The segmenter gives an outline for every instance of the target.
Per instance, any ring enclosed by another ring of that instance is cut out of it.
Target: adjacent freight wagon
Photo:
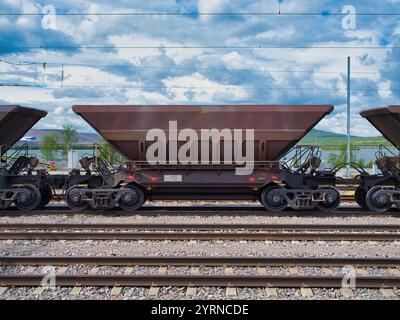
[[[29,150],[26,144],[11,150],[9,149],[31,128],[41,119],[47,115],[47,112],[41,110],[14,105],[1,105],[0,111],[0,209],[8,209],[13,202],[19,210],[28,211],[34,210],[47,205],[55,195],[57,190],[66,190],[69,186],[70,181],[75,184],[86,184],[88,179],[91,181],[102,181],[102,177],[90,177],[80,174],[79,170],[75,170],[68,174],[49,174],[45,165],[41,164],[36,156],[29,154]],[[73,181],[69,180],[72,174],[74,177]]]
[[[47,115],[47,112],[40,110],[31,108],[27,108],[16,105],[0,105],[0,155],[2,155],[19,140],[23,137],[28,130],[36,124],[39,120]]]
[[[385,107],[366,110],[360,113],[362,117],[366,118],[387,140],[393,144],[397,152],[395,153],[390,149],[381,145],[376,155],[376,163],[382,174],[374,175],[360,175],[359,186],[356,191],[356,199],[359,205],[363,207],[367,207],[376,212],[382,212],[386,211],[394,205],[400,209],[400,158],[399,154],[400,146],[400,105],[392,105]]]
[[[0,168],[0,209],[7,209],[13,202],[21,210],[33,210],[48,203],[51,199],[51,192],[47,178],[47,172],[40,170],[35,170],[39,162],[37,158],[28,155],[27,148],[22,147],[13,152],[7,159],[2,156],[19,140],[23,137],[26,132],[42,118],[46,116],[47,112],[41,110],[23,107],[15,105],[9,105],[7,106],[0,106],[0,155],[1,159]]]

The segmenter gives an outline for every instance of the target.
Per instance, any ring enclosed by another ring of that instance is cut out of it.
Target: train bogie
[[[74,186],[68,189],[66,195],[66,201],[69,208],[75,211],[81,211],[89,208],[96,209],[111,209],[118,205],[122,209],[126,211],[134,211],[140,208],[145,203],[145,195],[141,188],[131,185],[114,189],[106,188],[89,188]]]

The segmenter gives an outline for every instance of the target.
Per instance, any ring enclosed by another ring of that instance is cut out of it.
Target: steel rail
[[[384,231],[400,231],[400,225],[396,225],[392,224],[388,225],[382,224],[377,225],[369,224],[222,224],[218,223],[212,224],[164,224],[142,223],[140,224],[130,223],[56,223],[52,224],[46,223],[1,223],[0,230],[64,230],[68,229],[73,230],[105,230],[109,229],[116,230],[128,229],[135,230],[194,230],[198,231],[215,230],[250,230],[254,231],[271,230],[330,230],[334,231],[343,230]]]
[[[265,209],[261,205],[247,206],[220,205],[194,206],[187,205],[183,206],[170,206],[166,205],[162,206],[148,206],[146,205],[134,212],[137,213],[166,213],[195,212],[217,212],[222,213],[226,212],[267,213],[274,213]],[[124,211],[118,208],[108,209],[107,210],[101,209],[96,210],[94,209],[90,209],[83,211],[75,211],[71,210],[66,206],[54,206],[50,205],[33,212],[34,213],[44,213],[48,212],[57,213],[96,213],[100,212],[117,213],[125,213]],[[371,212],[367,209],[359,207],[347,206],[342,206],[335,210],[335,212],[340,212],[355,211],[368,213]],[[29,213],[30,211],[26,212],[18,210],[15,206],[10,208],[1,210],[0,212],[15,213]],[[295,210],[288,207],[283,213],[290,212],[303,213],[317,212],[319,211],[301,210]],[[399,212],[399,211],[395,209],[393,210]]]
[[[4,232],[0,233],[0,240],[94,240],[204,240],[235,240],[262,241],[269,240],[284,241],[305,240],[356,241],[400,241],[400,233],[327,233],[314,233],[308,232],[302,233],[296,232],[280,233],[256,232],[252,233],[248,232],[203,232],[205,233],[197,232],[63,232]]]
[[[341,195],[341,201],[352,202],[350,201],[355,201],[355,199],[354,195]]]
[[[319,267],[338,266],[342,267],[347,265],[351,265],[355,267],[379,267],[388,268],[400,266],[400,258],[367,258],[325,257],[321,258],[307,257],[267,257],[241,256],[229,257],[189,256],[117,256],[20,256],[0,256],[0,265],[77,265],[132,266],[136,265],[141,266],[240,266],[250,267],[259,266],[308,266]]]
[[[185,287],[198,286],[225,287],[306,287],[321,287],[342,288],[343,276],[281,276],[259,275],[255,276],[203,275],[66,275],[62,275],[56,275],[55,281],[57,286],[142,286],[146,287],[155,286],[181,286]],[[357,287],[370,288],[379,288],[386,287],[391,288],[400,286],[400,277],[374,276],[357,276],[356,281]],[[0,284],[3,286],[42,286],[43,275],[0,274]]]
[[[20,211],[14,208],[0,210],[0,216],[34,216],[39,215],[43,216],[50,215],[67,215],[72,216],[76,215],[111,216],[158,216],[162,215],[171,216],[185,216],[189,215],[212,216],[272,216],[276,217],[287,216],[326,217],[333,216],[337,217],[344,216],[389,216],[400,217],[400,211],[395,209],[382,213],[371,212],[369,210],[357,207],[343,207],[331,213],[327,213],[315,210],[294,210],[290,209],[279,212],[273,212],[267,211],[260,207],[251,207],[247,208],[241,207],[189,207],[146,207],[134,212],[126,212],[118,209],[100,210],[73,211],[66,208],[60,209],[59,207],[53,208],[49,207],[44,209],[33,211]]]

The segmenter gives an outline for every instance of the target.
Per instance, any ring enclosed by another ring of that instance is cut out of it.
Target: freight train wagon
[[[146,200],[192,200],[196,199],[227,200],[259,200],[268,211],[282,211],[288,206],[297,209],[311,209],[317,207],[322,210],[332,211],[340,204],[340,193],[334,188],[335,180],[334,172],[318,171],[318,167],[321,162],[316,152],[308,151],[306,159],[301,163],[301,155],[296,161],[296,166],[290,167],[278,161],[326,115],[334,109],[331,105],[193,105],[187,106],[167,105],[73,105],[73,111],[78,114],[106,140],[128,159],[126,165],[110,171],[103,165],[97,166],[101,172],[102,180],[90,181],[89,186],[75,184],[67,191],[66,200],[71,209],[82,210],[90,206],[94,208],[111,208],[117,204],[124,210],[133,211],[141,207]],[[243,157],[244,151],[253,155],[247,164],[251,168],[250,172],[244,173],[246,164],[230,161],[238,155]],[[94,158],[85,158],[80,162],[89,175],[93,172],[89,168]],[[249,130],[253,132],[251,139],[246,134]],[[156,158],[149,162],[149,154]],[[191,148],[187,147],[191,138]],[[156,152],[154,144],[159,144]]]

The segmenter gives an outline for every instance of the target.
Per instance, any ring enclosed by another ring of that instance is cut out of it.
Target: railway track
[[[0,265],[49,265],[53,266],[76,265],[117,266],[220,266],[239,266],[243,267],[266,266],[270,267],[274,266],[291,267],[295,266],[324,267],[343,267],[349,265],[356,267],[370,267],[393,268],[400,267],[400,258],[363,258],[329,257],[263,257],[245,256],[234,257],[196,256],[95,256],[0,256]]]
[[[61,223],[54,224],[41,223],[4,223],[0,225],[0,230],[136,230],[181,231],[189,230],[194,231],[207,231],[230,230],[268,231],[316,231],[314,230],[324,231],[400,231],[400,224],[336,224],[223,224],[219,223],[211,224],[188,224],[182,223],[178,224],[162,223],[164,224],[144,223],[139,224],[135,223]]]
[[[124,240],[246,240],[251,241],[274,240],[288,241],[297,240],[334,240],[365,241],[400,241],[400,225],[386,224],[375,225],[369,224],[365,225],[357,224],[331,224],[327,225],[319,224],[182,224],[153,224],[149,223],[143,224],[126,223],[70,224],[66,223],[50,224],[40,223],[36,224],[28,223],[8,223],[0,225],[0,240]]]
[[[0,264],[5,265],[50,265],[54,266],[61,265],[87,264],[93,266],[111,265],[116,266],[129,266],[133,265],[146,266],[192,266],[222,266],[257,266],[260,270],[267,266],[282,266],[286,267],[301,266],[309,266],[326,267],[351,265],[355,267],[365,267],[369,266],[391,268],[396,271],[390,276],[357,275],[357,286],[368,288],[391,288],[400,286],[400,277],[399,273],[400,259],[394,258],[308,258],[274,257],[270,258],[264,257],[120,257],[48,257],[25,256],[21,257],[0,257]],[[199,286],[244,287],[311,287],[315,288],[324,287],[339,288],[343,286],[343,275],[330,274],[322,276],[293,274],[288,276],[272,275],[259,271],[257,275],[237,275],[224,273],[224,275],[184,274],[177,275],[167,274],[165,267],[163,273],[147,275],[121,274],[106,275],[100,274],[71,275],[60,273],[54,275],[57,286],[111,286],[115,287],[130,286],[144,286],[148,287],[171,286],[195,287]],[[44,274],[0,274],[0,282],[2,286],[42,286]]]
[[[192,241],[197,240],[210,241],[215,240],[224,241],[298,241],[302,240],[317,241],[400,241],[400,225],[389,224],[391,225],[333,224],[326,225],[318,224],[188,224],[171,224],[99,223],[95,224],[77,223],[66,223],[52,224],[40,223],[36,224],[28,223],[6,223],[0,225],[0,230],[6,230],[0,233],[0,240],[159,240]]]
[[[357,288],[377,288],[384,290],[400,287],[400,258],[330,258],[262,257],[211,257],[175,256],[171,257],[145,256],[0,256],[0,267],[29,266],[30,273],[0,273],[0,289],[18,286],[41,288],[44,275],[31,271],[40,266],[64,266],[64,272],[56,270],[56,286],[80,288],[90,286],[121,288],[133,286],[154,288],[173,286],[192,288],[204,286],[233,288],[238,287],[293,288],[343,288],[343,276],[329,268],[351,266],[357,269],[372,268],[385,268],[391,271],[383,275],[369,274],[366,269],[361,274],[357,274]],[[301,240],[366,241],[400,241],[400,224],[233,224],[225,223],[221,224],[171,223],[167,224],[155,223],[1,223],[0,227],[0,240],[197,240],[262,241],[266,240],[285,241]],[[243,208],[231,207],[190,208],[186,207],[175,207],[169,208],[147,207],[136,214],[153,215],[185,215],[189,212],[201,215],[294,215],[329,216],[329,214],[317,212],[289,210],[279,214],[263,211],[258,207]],[[112,274],[91,273],[87,274],[66,274],[65,269],[73,265],[89,267],[97,270],[103,266],[125,267],[125,271],[135,266],[160,268],[156,274]],[[310,267],[325,268],[323,275],[307,275],[292,273],[288,275],[272,275],[265,272],[265,267],[281,267],[285,268]],[[225,268],[224,274],[168,274],[167,268],[176,266],[197,269],[202,266]],[[377,215],[362,209],[346,207],[337,211],[332,215]],[[231,269],[235,267],[257,267],[256,274],[247,275],[235,274]],[[78,214],[64,209],[54,208],[31,214]],[[118,210],[110,211],[88,211],[81,214],[130,215]],[[394,211],[384,214],[400,216],[400,212]],[[20,215],[26,214],[13,210],[7,210]]]
[[[339,288],[343,287],[343,276],[275,276],[266,275],[244,276],[232,276],[222,275],[218,276],[200,275],[140,275],[136,276],[124,275],[56,275],[57,286],[63,286],[67,287],[76,286],[109,286],[113,287],[130,286],[142,286],[146,287],[163,286],[198,287],[198,286],[225,287],[270,287],[299,288],[303,287],[324,288]],[[357,279],[357,286],[364,288],[391,288],[400,286],[400,277],[372,276],[359,276]],[[43,275],[3,275],[0,275],[0,283],[4,286],[42,286]]]

